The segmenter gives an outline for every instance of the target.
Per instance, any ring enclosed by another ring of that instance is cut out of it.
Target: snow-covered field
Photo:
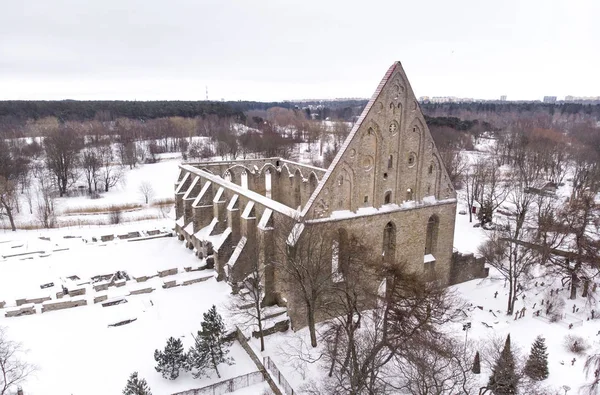
[[[130,373],[136,371],[148,381],[154,395],[170,394],[220,381],[216,376],[196,380],[185,372],[175,381],[164,380],[155,370],[154,350],[163,348],[168,337],[181,337],[186,349],[192,344],[191,334],[199,330],[202,314],[215,304],[230,325],[233,321],[228,316],[231,287],[212,278],[199,283],[168,289],[162,289],[163,280],[181,281],[214,274],[209,270],[186,272],[184,268],[201,266],[203,262],[174,237],[131,242],[120,240],[101,242],[101,236],[153,230],[169,231],[174,225],[173,212],[147,206],[124,215],[133,220],[152,216],[165,218],[102,226],[85,224],[62,228],[12,232],[0,229],[0,302],[5,301],[7,306],[0,310],[0,326],[6,327],[9,338],[21,342],[29,351],[25,358],[40,367],[24,386],[26,395],[87,395],[120,393]],[[567,299],[566,317],[562,322],[552,323],[533,315],[551,289],[558,289],[565,298],[567,293],[558,280],[553,281],[546,277],[535,278],[524,284],[526,298],[517,300],[516,311],[526,308],[524,319],[505,315],[507,287],[499,274],[490,268],[490,277],[457,285],[452,288],[470,305],[461,319],[446,328],[462,340],[467,337],[469,350],[478,350],[493,337],[505,337],[510,332],[513,346],[526,356],[535,337],[543,334],[548,345],[550,377],[542,383],[557,390],[566,384],[575,391],[585,382],[583,367],[586,356],[600,348],[600,320],[588,320],[592,310],[597,310],[596,301],[580,298],[574,302]],[[165,158],[161,162],[126,171],[124,181],[99,199],[76,197],[57,199],[57,209],[62,218],[84,218],[82,214],[63,215],[70,210],[108,207],[114,204],[143,203],[138,186],[145,181],[151,182],[156,200],[172,198],[179,158]],[[270,356],[294,388],[298,390],[311,379],[317,380],[328,372],[320,362],[309,364],[292,355],[307,344],[308,331],[304,330],[267,336],[266,351],[258,356]],[[36,315],[6,318],[3,312],[15,308],[16,300],[23,298],[50,297],[55,300],[63,285],[70,289],[85,288],[87,305],[64,310],[41,313],[41,304],[36,306]],[[478,247],[487,239],[489,231],[473,227],[468,215],[457,214],[468,210],[464,202],[463,192],[459,192],[454,243],[455,250],[465,253],[477,253]],[[146,276],[177,267],[178,274],[163,278],[154,277],[140,284],[131,278],[123,287],[111,286],[108,290],[95,292],[90,277],[123,271],[134,277]],[[237,364],[220,366],[222,380],[255,371],[256,367],[238,344],[234,344],[231,353]],[[581,336],[589,347],[587,354],[575,355],[564,348],[566,335]],[[310,148],[302,143],[297,150],[299,158],[306,162],[321,158],[317,143]],[[94,297],[103,295],[110,299],[127,297],[128,303],[105,307],[94,303]],[[481,151],[466,154],[469,162],[486,154],[493,142],[484,139],[476,145]],[[264,383],[238,391],[234,394],[262,394],[268,386]],[[482,363],[481,385],[486,383],[490,373],[490,366]],[[145,287],[155,288],[152,293],[128,296],[132,292]],[[107,327],[115,322],[136,318],[134,322],[120,327]],[[568,196],[570,188],[566,184],[557,191],[558,196]],[[32,217],[22,213],[19,221],[33,221]],[[259,342],[252,338],[251,345],[256,352],[259,348]],[[468,321],[472,326],[467,334],[461,329]],[[40,285],[54,283],[52,287],[41,289]]]
[[[37,239],[40,232],[19,232],[17,237],[6,233],[0,237],[0,255],[18,250],[22,252],[43,249],[48,256],[34,255],[24,261],[19,257],[12,257],[0,262],[0,299],[7,302],[7,310],[13,307],[17,298],[51,296],[53,300],[65,284],[69,289],[86,288],[87,305],[58,311],[39,312],[34,315],[6,318],[1,313],[0,326],[6,326],[9,339],[21,342],[29,351],[25,358],[39,367],[35,375],[24,384],[25,393],[33,395],[73,394],[90,395],[119,394],[124,387],[129,374],[134,371],[147,380],[155,395],[168,394],[202,386],[225,379],[256,371],[256,367],[238,343],[234,343],[230,354],[236,361],[234,366],[220,365],[221,380],[214,374],[208,379],[193,379],[190,374],[184,373],[175,381],[164,380],[155,370],[154,350],[163,348],[169,336],[181,337],[186,349],[194,343],[191,334],[199,330],[203,314],[215,303],[220,311],[230,292],[228,284],[215,282],[211,269],[188,273],[182,269],[188,266],[197,267],[201,262],[174,237],[131,242],[124,241],[85,243],[81,238],[65,239],[57,232],[48,231],[49,241]],[[137,276],[155,275],[157,270],[179,268],[179,274],[162,278],[155,277],[141,284],[132,279],[122,287],[110,287],[107,291],[95,292],[90,284],[86,284],[91,276],[124,271]],[[105,307],[92,301],[95,296],[106,294],[109,300],[128,295],[132,291],[150,286],[155,289],[152,293],[127,296],[128,303]],[[162,289],[163,280],[182,280],[210,275],[207,281],[169,289]],[[112,228],[106,227],[95,232],[98,236],[112,233],[121,234],[124,227]],[[113,328],[107,325],[130,319],[137,319],[129,324]],[[53,287],[40,290],[40,284],[54,283]],[[53,247],[70,248],[65,251],[51,252]],[[138,229],[149,229],[151,224],[138,224]],[[77,275],[81,280],[71,281],[65,277]]]

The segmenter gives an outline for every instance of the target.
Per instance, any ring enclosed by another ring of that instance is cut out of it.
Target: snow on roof
[[[183,227],[185,225],[184,220],[184,216],[182,216],[174,222],[176,222],[176,225],[180,225],[178,226]]]
[[[267,208],[268,209],[265,209],[258,225],[258,228],[263,230],[270,229],[270,227],[268,227],[268,223],[271,217],[273,212],[272,210]]]
[[[244,210],[242,214],[242,218],[248,219],[252,210],[254,206],[254,202],[253,201],[249,201]]]
[[[223,195],[224,189],[223,187],[219,187],[216,194],[215,195],[213,201],[215,203],[221,202],[222,201],[221,199]]]
[[[194,201],[192,205],[194,207],[198,207],[199,204],[201,200],[205,195],[206,194],[209,187],[210,187],[211,183],[207,181],[208,182],[205,182],[200,192]]]
[[[198,176],[195,176],[189,187],[185,193],[183,197],[183,199],[187,199],[191,198],[189,196],[200,179]]]
[[[227,266],[233,266],[239,257],[241,253],[244,248],[247,241],[247,239],[244,235],[239,241],[226,265]]]
[[[436,260],[436,258],[431,254],[427,254],[425,255],[424,256],[424,263],[435,262]]]
[[[305,227],[304,223],[296,223],[293,227],[289,235],[287,240],[287,244],[291,246],[295,246],[295,245],[303,231]]]
[[[426,206],[439,205],[455,203],[458,200],[454,198],[448,198],[450,199],[438,200],[427,199],[418,204],[414,201],[404,202],[400,205],[394,204],[389,204],[383,205],[379,208],[369,207],[359,208],[356,213],[349,210],[343,210],[333,211],[329,217],[306,220],[307,223],[316,223],[342,219],[368,216],[400,211],[404,211],[416,208],[420,208]]]
[[[213,217],[210,224],[201,229],[193,235],[198,239],[201,240],[206,240],[211,233],[214,228],[214,227],[218,221],[217,218]]]
[[[189,177],[190,175],[190,173],[186,173],[183,178],[182,178],[175,191],[176,194],[181,193],[182,193],[181,188],[182,190],[183,186]]]
[[[234,210],[236,209],[235,206],[237,202],[239,195],[235,194],[234,194],[231,199],[227,207],[227,210]]]
[[[268,198],[248,189],[245,189],[238,185],[208,172],[189,165],[181,164],[180,168],[184,169],[203,178],[243,196],[273,210],[292,218],[298,218],[300,213],[296,210],[289,207],[281,203]]]
[[[321,172],[325,172],[328,170],[323,168],[322,168],[306,164],[302,163],[300,163],[284,159],[277,159],[282,162],[291,164],[296,165],[300,167],[304,167],[310,169]]]
[[[192,220],[183,230],[189,235],[193,234],[193,222]]]
[[[219,237],[213,245],[214,248],[217,252],[223,244],[227,238],[232,232],[231,226],[225,229],[225,230]]]

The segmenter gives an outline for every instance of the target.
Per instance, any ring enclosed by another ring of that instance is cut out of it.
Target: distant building
[[[556,103],[557,97],[555,96],[544,96],[543,101],[545,103]]]
[[[503,95],[500,97],[500,101],[505,102],[507,99],[507,95]]]
[[[569,96],[565,96],[564,102],[579,102],[592,103],[599,102],[600,100],[600,96],[577,96],[567,95]]]

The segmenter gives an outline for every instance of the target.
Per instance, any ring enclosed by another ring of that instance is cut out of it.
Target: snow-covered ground
[[[212,270],[185,273],[183,267],[197,267],[201,262],[176,237],[170,237],[133,242],[124,241],[86,243],[80,238],[63,239],[61,232],[45,231],[49,241],[37,238],[41,231],[12,233],[0,235],[0,255],[16,251],[26,252],[40,249],[46,252],[41,255],[35,254],[24,260],[20,257],[10,257],[0,262],[0,301],[5,300],[7,305],[0,315],[0,326],[6,327],[9,339],[21,342],[29,351],[25,358],[40,368],[24,385],[25,393],[35,395],[73,394],[90,395],[119,394],[124,387],[129,374],[134,371],[147,380],[154,394],[159,395],[200,387],[222,380],[255,371],[256,367],[238,343],[234,343],[230,354],[235,360],[235,366],[220,365],[221,379],[214,374],[208,379],[193,379],[189,373],[183,373],[175,382],[164,379],[154,369],[154,349],[163,349],[169,336],[181,337],[186,349],[194,343],[191,334],[199,330],[203,315],[214,303],[223,314],[230,290],[229,285],[214,279]],[[85,288],[87,305],[68,309],[41,313],[39,304],[37,315],[5,318],[3,312],[14,307],[16,298],[50,296],[54,299],[62,284],[71,289]],[[157,271],[174,267],[179,268],[179,274],[162,278],[154,277],[143,283],[129,280],[124,287],[111,287],[106,291],[95,292],[90,284],[86,284],[91,276],[122,271],[144,275],[155,275]],[[110,300],[144,287],[151,287],[155,289],[152,293],[126,296],[128,303],[105,307],[93,303],[94,297],[105,293]],[[208,280],[190,285],[167,289],[162,288],[163,280],[181,280],[209,275]],[[99,235],[124,233],[124,227],[105,228],[89,232]],[[163,224],[140,223],[137,230],[159,228]],[[107,325],[130,319],[137,319],[129,324],[113,328]],[[41,289],[40,285],[54,282],[54,287]],[[77,275],[81,279],[72,281],[65,277]],[[68,250],[52,252],[55,248],[68,248]],[[71,236],[78,236],[71,228]]]
[[[165,380],[154,370],[153,350],[163,348],[168,336],[181,337],[187,349],[192,343],[191,333],[198,331],[203,314],[215,303],[230,325],[228,314],[230,287],[212,278],[189,286],[163,289],[163,280],[181,280],[213,275],[212,271],[185,272],[184,267],[199,267],[202,263],[174,237],[132,242],[118,240],[102,243],[100,237],[106,235],[120,235],[135,231],[170,230],[174,225],[173,212],[145,206],[123,215],[133,220],[153,215],[164,219],[100,226],[84,223],[64,228],[12,232],[0,229],[0,302],[6,301],[6,309],[0,309],[0,326],[6,327],[9,338],[21,342],[29,351],[25,359],[39,366],[38,372],[23,385],[27,395],[71,394],[75,395],[120,394],[130,373],[136,371],[147,380],[155,395],[169,394],[205,385],[254,371],[256,367],[237,343],[230,352],[237,362],[232,366],[221,366],[222,380],[214,374],[210,378],[195,380],[185,372],[175,381]],[[457,285],[452,288],[470,305],[461,320],[447,328],[460,339],[465,339],[462,324],[470,321],[472,327],[467,334],[470,349],[480,349],[491,337],[511,334],[512,344],[526,356],[535,337],[543,334],[548,346],[550,377],[542,383],[556,389],[566,384],[575,390],[586,381],[583,370],[586,354],[576,356],[564,348],[566,335],[581,336],[589,346],[587,354],[600,349],[600,320],[588,320],[592,309],[597,311],[596,301],[579,298],[575,303],[566,299],[565,320],[554,324],[533,315],[551,289],[562,289],[559,294],[566,298],[567,291],[561,284],[546,277],[535,278],[525,284],[526,298],[517,301],[516,310],[526,309],[525,317],[517,320],[505,315],[507,289],[499,274],[490,268],[490,277]],[[78,214],[64,215],[68,211],[110,206],[114,204],[142,204],[143,198],[139,192],[139,184],[147,180],[153,185],[155,200],[173,198],[173,184],[177,176],[178,155],[166,155],[160,163],[142,165],[132,170],[126,170],[124,181],[99,199],[76,197],[57,199],[57,210],[61,219],[86,217]],[[295,333],[290,331],[266,337],[266,352],[260,353],[258,339],[252,339],[251,345],[260,357],[270,356],[293,387],[298,390],[310,379],[317,380],[328,372],[320,362],[310,364],[295,357],[300,349],[309,350],[308,331],[304,329]],[[87,306],[41,313],[39,304],[35,315],[5,318],[4,311],[15,308],[16,299],[48,296],[55,299],[63,284],[71,289],[86,288]],[[477,253],[478,247],[487,239],[489,231],[473,227],[468,215],[459,215],[460,210],[469,211],[464,202],[463,192],[459,192],[454,243],[455,250],[465,253]],[[130,279],[124,287],[111,287],[106,291],[95,292],[89,281],[92,276],[124,271],[133,276],[155,275],[158,270],[177,268],[178,274],[163,278],[153,277],[143,284]],[[302,161],[322,160],[318,145],[297,144],[296,155]],[[476,145],[478,150],[465,154],[470,162],[489,153],[493,146],[493,140],[480,139]],[[128,303],[107,307],[93,303],[94,296],[105,295],[110,299],[126,296]],[[237,395],[262,394],[268,386],[262,383],[233,393]],[[482,385],[487,381],[491,368],[483,363],[480,378]],[[128,296],[130,292],[145,287],[155,288],[152,293]],[[120,327],[107,327],[111,323],[136,318],[134,322]],[[569,196],[569,184],[559,188],[557,196]],[[19,221],[33,221],[33,216],[20,214]],[[53,282],[54,286],[43,289],[39,286]],[[80,280],[68,280],[75,275]]]

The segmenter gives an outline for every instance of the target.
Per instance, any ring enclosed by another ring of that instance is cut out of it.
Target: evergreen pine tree
[[[230,343],[224,340],[225,328],[222,318],[217,312],[214,304],[211,309],[203,315],[203,321],[201,324],[202,330],[198,332],[194,345],[188,352],[188,367],[193,370],[193,377],[197,378],[204,374],[206,368],[211,368],[215,370],[219,378],[221,377],[217,366],[221,363],[233,364],[233,360],[227,356]]]
[[[546,379],[549,375],[548,366],[548,359],[547,348],[545,344],[545,340],[542,336],[538,336],[532,345],[530,354],[525,366],[524,371],[525,374],[534,380],[538,381]]]
[[[123,395],[152,395],[150,390],[145,379],[138,379],[138,372],[133,372],[130,376],[127,382],[126,388],[123,391]]]
[[[480,374],[481,370],[480,363],[480,356],[478,350],[475,355],[472,371],[475,374]]]
[[[170,337],[167,342],[164,352],[159,350],[155,350],[154,357],[158,365],[155,367],[156,371],[161,373],[163,377],[172,380],[176,379],[179,375],[180,370],[187,368],[186,364],[187,358],[183,350],[183,346],[181,340]]]
[[[518,382],[519,380],[516,371],[514,356],[511,350],[510,337],[510,333],[506,340],[505,345],[494,367],[488,383],[488,388],[496,395],[512,395],[517,393]]]

